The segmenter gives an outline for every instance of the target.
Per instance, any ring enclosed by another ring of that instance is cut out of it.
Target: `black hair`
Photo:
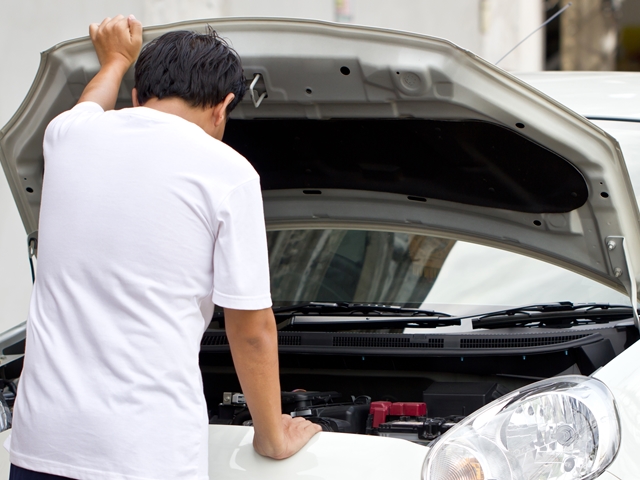
[[[139,104],[143,105],[151,98],[180,97],[192,106],[206,108],[220,104],[230,92],[236,96],[225,111],[228,115],[241,100],[246,90],[246,81],[239,56],[231,46],[208,25],[207,32],[203,34],[189,31],[176,31],[167,33],[153,40],[143,48],[135,65],[135,85]]]

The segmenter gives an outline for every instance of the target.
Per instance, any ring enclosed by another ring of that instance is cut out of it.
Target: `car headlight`
[[[529,385],[502,397],[469,416],[450,430],[434,443],[425,460],[423,471],[423,480],[559,480],[596,478],[613,460],[620,445],[620,426],[614,399],[607,387],[597,379],[579,376],[565,376],[549,379]]]

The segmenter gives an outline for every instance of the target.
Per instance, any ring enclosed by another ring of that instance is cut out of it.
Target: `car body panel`
[[[9,452],[3,447],[3,445],[9,436],[12,430],[7,430],[0,433],[0,479],[4,480],[9,478],[10,462]]]
[[[631,121],[640,121],[640,77],[634,72],[533,72],[529,73],[515,73],[517,77],[584,116],[591,119],[617,119]]]
[[[318,434],[298,453],[286,461],[276,461],[262,457],[255,452],[252,445],[253,435],[253,427],[215,425],[210,427],[210,445],[215,447],[210,447],[210,478],[224,480],[246,479],[279,480],[286,478],[327,479],[348,479],[363,478],[380,480],[394,478],[418,479],[428,448],[404,440],[349,434],[322,432]]]
[[[606,470],[622,479],[638,478],[638,451],[640,451],[640,431],[638,424],[640,417],[640,404],[638,400],[640,396],[640,383],[638,379],[640,375],[640,345],[636,344],[626,350],[593,374],[594,377],[604,382],[614,395],[617,404],[621,430],[621,445],[615,460]]]
[[[220,480],[275,480],[299,478],[314,480],[324,479],[347,480],[362,478],[373,480],[384,480],[392,478],[418,479],[429,448],[399,439],[327,432],[318,433],[299,453],[282,462],[259,456],[252,447],[253,428],[243,426],[209,425],[209,474],[211,479]],[[0,478],[7,479],[9,472],[9,453],[1,446],[9,435],[10,431],[0,432]]]
[[[234,119],[268,118],[418,118],[485,121],[500,125],[554,152],[573,164],[585,177],[589,191],[587,203],[569,213],[525,213],[432,199],[416,208],[409,206],[406,196],[369,192],[333,192],[304,199],[301,191],[276,191],[264,197],[268,226],[295,228],[301,225],[320,225],[328,219],[335,225],[394,225],[495,246],[521,253],[568,268],[621,291],[626,291],[627,265],[610,261],[607,246],[609,236],[624,236],[632,272],[640,272],[640,216],[620,148],[614,139],[579,115],[484,60],[444,40],[414,34],[323,22],[275,19],[225,19],[149,28],[145,30],[145,42],[176,27],[203,31],[208,23],[231,40],[242,57],[247,78],[261,73],[268,96],[257,109],[248,97],[234,110]],[[41,143],[45,127],[56,114],[73,106],[86,84],[99,67],[89,39],[81,39],[61,44],[44,53],[36,80],[23,105],[9,123],[0,131],[0,157],[28,234],[36,232],[43,165]],[[128,106],[133,74],[126,74],[117,105]],[[362,207],[346,209],[339,206],[340,194]],[[300,207],[283,213],[283,201]],[[366,212],[373,206],[380,207],[379,218]],[[345,76],[339,69],[348,65],[351,75]]]
[[[619,477],[617,477],[611,473],[607,471],[605,471],[598,477],[596,477],[602,480],[620,480]]]
[[[640,143],[638,140],[640,133],[640,122],[601,120],[595,120],[592,122],[616,137],[625,155],[626,163],[637,200],[640,200]]]

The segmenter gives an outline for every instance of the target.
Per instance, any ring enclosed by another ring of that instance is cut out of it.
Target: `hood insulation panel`
[[[230,120],[224,140],[248,159],[260,174],[263,190],[292,189],[356,189],[401,194],[424,200],[436,199],[471,205],[531,213],[564,213],[579,208],[588,200],[588,187],[582,174],[565,159],[512,130],[496,124],[476,120],[452,121],[413,119],[345,119],[323,120],[295,119],[256,119],[252,120]]]

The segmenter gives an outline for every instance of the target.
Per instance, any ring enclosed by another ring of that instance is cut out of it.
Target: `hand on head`
[[[121,14],[113,18],[107,17],[99,24],[95,23],[90,25],[89,29],[91,39],[93,43],[100,62],[101,66],[112,65],[117,65],[127,70],[136,60],[140,52],[142,44],[142,24],[132,15],[125,17]]]

